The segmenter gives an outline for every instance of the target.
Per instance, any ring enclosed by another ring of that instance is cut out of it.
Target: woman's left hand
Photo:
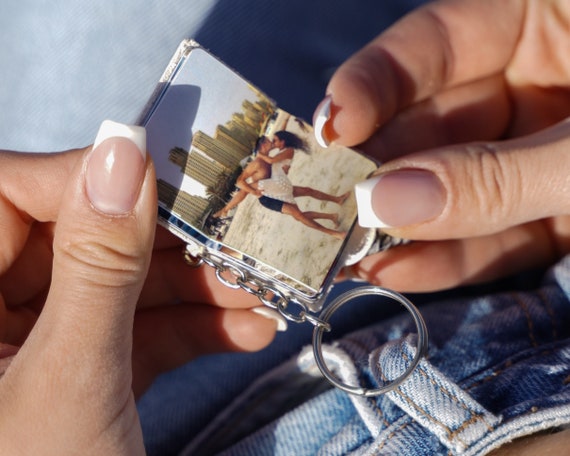
[[[34,155],[0,152],[0,448],[8,454],[144,454],[144,448],[134,400],[159,372],[179,365],[201,354],[223,350],[256,350],[268,344],[275,334],[276,323],[247,310],[258,303],[254,299],[217,284],[214,275],[203,268],[193,270],[183,263],[181,243],[162,230],[155,235],[157,205],[155,176],[151,160],[142,158],[133,142],[120,138],[109,138],[97,147],[57,154]]]

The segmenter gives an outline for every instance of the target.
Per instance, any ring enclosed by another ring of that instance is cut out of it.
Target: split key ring
[[[315,326],[312,339],[314,357],[318,367],[327,380],[336,387],[348,393],[366,397],[374,397],[388,392],[396,388],[410,376],[426,352],[428,345],[428,334],[425,322],[419,311],[410,300],[395,291],[375,286],[366,286],[356,288],[341,295],[322,311],[318,319],[320,324]],[[404,306],[411,315],[417,328],[417,336],[416,353],[407,369],[398,377],[384,386],[372,389],[347,384],[337,378],[328,367],[325,362],[322,350],[322,340],[324,332],[329,328],[328,322],[331,317],[340,307],[354,299],[362,296],[371,294],[389,298]]]

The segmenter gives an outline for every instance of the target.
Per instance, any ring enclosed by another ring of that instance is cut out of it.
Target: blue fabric
[[[103,0],[91,2],[78,2],[70,0],[7,0],[0,3],[0,32],[2,39],[0,50],[0,148],[27,151],[57,151],[91,144],[102,120],[109,119],[129,123],[134,122],[153,90],[178,43],[188,35],[198,31],[204,19],[217,2],[212,0],[195,0],[183,2],[175,0],[145,1],[146,2]]]
[[[280,454],[313,455],[377,454],[398,455],[483,455],[514,438],[570,424],[570,255],[547,274],[542,285],[534,291],[513,291],[470,298],[448,300],[421,306],[430,334],[430,350],[409,379],[392,392],[374,399],[350,396],[335,389],[318,391],[319,378],[311,351],[306,349],[299,356],[265,375],[233,402],[188,449],[188,454],[212,454],[225,448],[228,455]],[[348,383],[361,382],[374,386],[393,379],[403,372],[415,354],[414,326],[409,316],[398,316],[351,334],[325,349],[326,364]],[[300,405],[295,399],[301,389],[310,385],[317,393]],[[275,411],[272,418],[267,411]]]
[[[326,81],[336,66],[395,19],[422,1],[418,0],[358,0],[351,2],[331,0],[269,2],[258,0],[153,0],[142,2],[136,0],[83,2],[68,0],[4,0],[0,5],[0,107],[0,149],[47,152],[63,150],[91,143],[102,120],[109,118],[121,122],[131,123],[135,121],[180,41],[185,38],[194,38],[262,89],[285,109],[309,120],[314,108],[323,96]]]
[[[295,355],[311,340],[312,328],[310,324],[291,324],[285,333],[279,333],[273,343],[264,350],[254,353],[221,354],[202,357],[178,369],[160,377],[151,388],[139,401],[139,408],[148,455],[163,455],[176,454],[237,396],[267,371]],[[334,335],[338,337],[362,327],[362,321],[379,321],[400,311],[400,307],[393,305],[379,306],[375,299],[362,299],[357,306],[340,309],[333,319]],[[336,284],[331,293],[331,299],[353,287],[353,283]],[[305,396],[303,392],[295,402],[299,402]]]

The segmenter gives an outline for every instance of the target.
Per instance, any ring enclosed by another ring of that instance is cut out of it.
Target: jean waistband
[[[554,274],[555,279],[535,292],[511,293],[432,304],[421,308],[430,333],[430,350],[409,379],[392,392],[375,398],[353,396],[321,388],[310,346],[294,360],[268,373],[232,404],[202,437],[207,440],[213,429],[230,428],[247,418],[251,432],[228,450],[226,454],[259,454],[265,450],[274,454],[386,454],[418,456],[439,454],[452,455],[482,455],[518,437],[570,423],[570,305],[568,297],[570,264],[568,260]],[[398,317],[353,333],[337,342],[323,345],[323,353],[328,367],[345,382],[376,385],[399,376],[413,358],[415,347],[414,325],[407,317]],[[301,391],[307,391],[307,385],[316,393],[297,400]],[[254,421],[260,415],[266,415],[262,421]]]

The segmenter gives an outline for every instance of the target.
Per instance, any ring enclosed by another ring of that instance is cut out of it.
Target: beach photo
[[[201,48],[194,48],[180,61],[145,122],[148,134],[148,148],[153,157],[157,173],[160,216],[183,238],[195,238],[263,272],[304,291],[318,292],[326,280],[356,219],[356,209],[353,192],[354,184],[370,175],[376,167],[375,163],[351,149],[335,146],[323,149],[316,142],[310,125],[280,109],[266,96]]]
[[[355,183],[366,178],[377,167],[372,161],[349,149],[337,145],[323,150],[313,138],[312,128],[306,123],[280,110],[260,141],[255,154],[242,175],[238,176],[238,185],[231,194],[225,207],[213,214],[212,222],[227,220],[223,238],[224,244],[277,269],[292,278],[314,289],[318,290],[327,276],[343,245],[346,236],[356,219],[356,205],[352,190]],[[249,191],[243,190],[246,186],[250,187]]]

